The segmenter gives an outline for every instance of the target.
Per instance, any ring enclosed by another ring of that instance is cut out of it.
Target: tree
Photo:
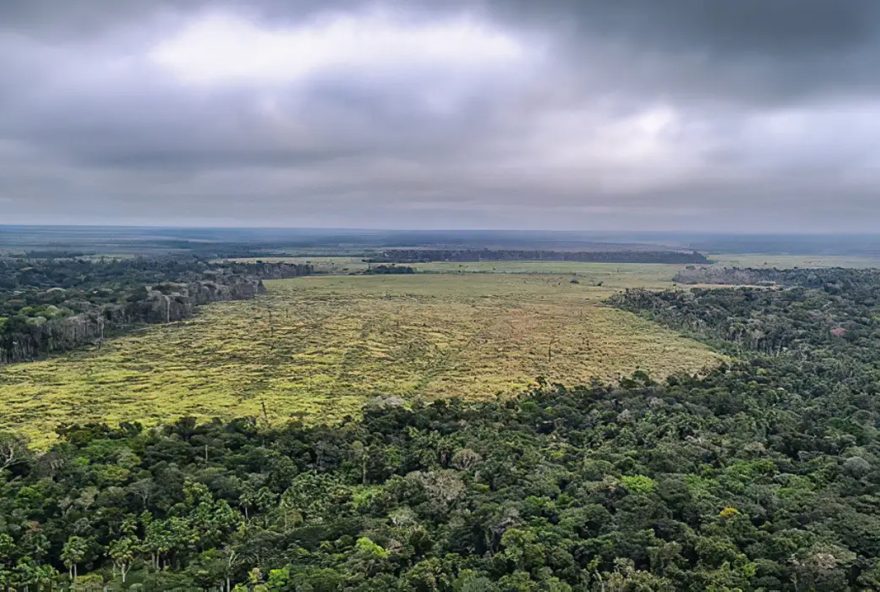
[[[350,560],[357,571],[367,575],[373,575],[379,572],[386,566],[389,556],[389,552],[384,548],[373,541],[368,537],[364,536],[357,539],[355,546],[355,551]]]
[[[130,535],[126,535],[112,543],[109,550],[109,554],[113,562],[115,567],[119,570],[123,585],[126,581],[126,578],[137,553],[139,542],[136,538]]]
[[[357,440],[352,443],[351,448],[352,456],[355,463],[359,466],[360,472],[360,480],[362,485],[367,485],[367,468],[369,456],[366,446],[361,441]]]
[[[62,561],[69,571],[69,577],[75,587],[78,572],[78,564],[83,561],[88,551],[88,541],[80,536],[73,535],[68,538],[63,547],[61,554]]]
[[[50,566],[41,564],[29,557],[23,557],[17,564],[14,569],[10,574],[11,576],[4,584],[9,588],[28,590],[31,585],[35,586],[38,591],[44,585],[50,586],[56,580],[57,572]]]
[[[6,432],[0,432],[0,471],[11,468],[16,465],[27,461],[31,455],[27,445],[27,441],[23,437],[19,435]]]

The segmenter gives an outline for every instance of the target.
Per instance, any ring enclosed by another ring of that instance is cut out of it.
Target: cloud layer
[[[11,0],[0,5],[0,217],[3,223],[80,223],[448,228],[669,229],[744,231],[874,231],[880,214],[880,6],[872,0],[742,0],[725,4],[695,0],[592,2],[316,2],[152,1],[55,3],[48,0]]]

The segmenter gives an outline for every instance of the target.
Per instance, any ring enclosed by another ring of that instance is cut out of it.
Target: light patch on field
[[[378,394],[427,399],[456,396],[474,399],[513,395],[534,385],[537,376],[571,385],[597,378],[611,381],[641,368],[658,377],[680,370],[696,372],[716,363],[722,358],[704,346],[629,313],[606,307],[601,301],[614,290],[636,282],[613,266],[578,275],[578,283],[571,283],[572,275],[464,274],[424,274],[392,276],[316,276],[267,282],[269,294],[254,300],[206,305],[195,318],[180,324],[152,327],[110,341],[100,350],[74,352],[51,360],[12,365],[0,369],[0,428],[25,431],[37,444],[48,442],[57,423],[79,421],[139,421],[151,425],[185,415],[208,417],[260,416],[265,403],[269,421],[280,422],[296,416],[311,421],[334,421],[357,414],[365,400]],[[649,285],[664,283],[659,275],[643,279]]]

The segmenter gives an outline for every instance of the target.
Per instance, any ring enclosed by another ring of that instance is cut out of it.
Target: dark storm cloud
[[[880,52],[880,2],[852,0],[628,1],[340,2],[133,0],[128,2],[24,0],[0,4],[0,208],[5,222],[298,225],[405,227],[688,228],[735,230],[873,230],[880,216],[880,77],[875,72]]]

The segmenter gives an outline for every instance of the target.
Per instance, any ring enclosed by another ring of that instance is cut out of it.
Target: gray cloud
[[[525,0],[431,3],[172,1],[55,3],[48,0],[13,0],[0,6],[0,203],[4,222],[411,227],[496,227],[594,229],[804,230],[871,231],[880,218],[880,78],[874,72],[880,53],[880,4],[872,1],[802,0],[703,2],[697,0],[533,3]]]

